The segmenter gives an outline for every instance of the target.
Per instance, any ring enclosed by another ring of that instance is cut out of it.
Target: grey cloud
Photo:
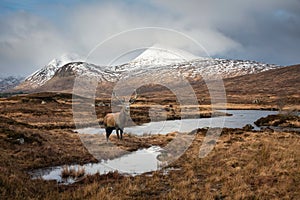
[[[201,26],[198,22],[199,17],[194,18],[194,20],[187,14],[178,12],[173,8],[171,12],[167,8],[155,10],[149,10],[148,8],[138,5],[131,7],[125,4],[114,4],[109,3],[105,4],[87,5],[79,7],[69,15],[69,24],[70,24],[73,36],[76,40],[77,44],[86,52],[105,39],[113,35],[122,31],[138,27],[163,27],[177,30],[193,38],[202,44],[208,52],[212,55],[225,52],[240,47],[239,43],[228,37],[213,27],[207,26],[209,25]],[[143,38],[139,38],[135,35],[129,36],[123,41],[118,41],[121,49],[124,46],[131,46],[131,43],[138,43],[142,40],[148,39],[150,44],[155,39],[158,43],[162,40],[158,35],[149,33],[149,35],[145,34]],[[114,47],[110,45],[104,53],[111,54]],[[173,46],[184,46],[184,44],[178,44],[179,40],[174,40]],[[155,7],[163,8],[164,5],[154,2]]]
[[[27,74],[41,67],[51,60],[54,57],[61,55],[67,48],[66,48],[64,39],[60,37],[60,33],[46,21],[24,12],[21,12],[7,18],[2,18],[0,21],[0,27],[2,27],[0,33],[0,59],[1,75],[16,74],[22,75]]]
[[[120,1],[84,4],[79,4],[63,11],[62,18],[57,22],[46,19],[36,15],[24,12],[18,12],[0,19],[0,64],[1,74],[29,74],[46,64],[53,58],[57,57],[67,52],[74,52],[84,56],[99,43],[116,33],[126,30],[139,27],[158,26],[178,30],[190,36],[202,44],[211,56],[232,58],[249,59],[285,65],[299,62],[300,42],[300,2],[296,0],[283,1],[273,0],[257,1],[259,0],[203,1],[193,0],[183,3],[179,0],[150,0],[128,5]],[[153,42],[162,40],[158,35],[145,33],[143,38],[139,38],[134,35],[128,36],[125,41],[120,40],[109,44],[103,54],[103,59],[123,50],[137,47],[134,43],[146,46]],[[168,42],[174,42],[174,46],[183,47],[188,43],[181,43],[175,38],[170,38]],[[149,44],[143,43],[145,38],[149,39]]]
[[[208,27],[212,30],[217,30],[223,36],[239,45],[234,48],[228,49],[225,51],[215,52],[211,53],[216,56],[233,58],[250,59],[267,62],[285,65],[299,63],[299,57],[297,52],[300,52],[300,4],[298,0],[281,1],[279,0],[267,0],[263,1],[255,0],[249,0],[241,1],[237,0],[225,1],[220,0],[210,1],[201,1],[193,0],[188,4],[180,4],[180,0],[172,0],[162,1],[154,0],[155,3],[164,6],[174,12],[180,13],[187,23],[193,29],[199,30],[204,27]]]

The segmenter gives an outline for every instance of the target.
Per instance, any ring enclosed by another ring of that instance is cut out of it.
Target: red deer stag
[[[123,131],[128,119],[130,116],[130,105],[136,101],[137,95],[136,90],[135,92],[135,97],[130,99],[129,102],[122,101],[113,93],[114,96],[122,103],[122,107],[120,112],[114,113],[108,113],[104,118],[103,122],[106,132],[106,136],[107,142],[113,130],[116,130],[117,137],[122,140],[122,137]],[[120,133],[120,138],[119,135],[119,131]]]

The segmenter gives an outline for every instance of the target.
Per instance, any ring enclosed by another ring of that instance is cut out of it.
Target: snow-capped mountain
[[[128,64],[138,67],[153,66],[153,65],[158,66],[172,65],[173,64],[180,63],[191,60],[197,59],[198,57],[185,51],[177,49],[164,46],[159,44],[155,44],[147,49],[137,57]]]
[[[148,73],[149,70],[154,71],[158,71],[163,69],[163,71],[175,72],[179,72],[179,75],[182,75],[187,78],[194,78],[198,76],[214,78],[213,77],[217,74],[223,78],[227,78],[237,76],[248,74],[253,74],[258,73],[279,67],[278,65],[261,63],[260,62],[244,60],[235,60],[223,59],[204,57],[197,57],[189,53],[176,49],[160,46],[155,45],[145,51],[135,59],[128,63],[115,67],[115,71],[120,72],[132,72],[141,74],[142,73]]]
[[[280,67],[272,64],[267,64],[253,61],[241,60],[216,59],[208,58],[200,58],[198,59],[192,60],[181,63],[177,63],[172,65],[165,66],[170,70],[177,70],[181,72],[186,78],[194,78],[198,76],[206,77],[210,78],[214,78],[217,73],[221,78],[227,78],[244,75],[249,74],[254,74],[273,69]]]
[[[26,88],[33,89],[38,88],[38,87],[43,85],[54,76],[55,72],[59,69],[66,64],[72,62],[79,61],[81,60],[78,55],[74,54],[65,54],[58,58],[54,59],[49,62],[46,66],[27,77],[21,84],[16,87],[17,90]]]
[[[79,76],[84,77],[95,78],[99,81],[108,81],[112,82],[117,80],[117,79],[120,74],[118,73],[112,73],[112,70],[108,67],[103,67],[92,64],[91,64],[84,62],[71,62],[61,67],[57,70],[53,76],[54,77],[66,77],[70,76],[77,77]]]
[[[92,82],[95,83],[101,82],[102,83],[108,83],[117,81],[118,77],[118,73],[114,73],[107,67],[102,67],[91,64],[84,62],[72,62],[67,64],[66,64],[58,69],[55,73],[50,80],[49,80],[44,84],[36,89],[37,92],[42,91],[51,91],[70,92],[72,91],[76,80],[80,80],[76,83],[76,91],[80,90],[81,91],[89,91],[90,88],[88,88]],[[79,79],[75,78],[80,77]]]
[[[280,66],[252,61],[239,60],[217,59],[198,57],[184,51],[159,45],[155,45],[147,49],[136,58],[128,63],[116,66],[99,66],[83,62],[73,62],[76,60],[67,56],[63,56],[62,58],[53,60],[43,68],[27,78],[23,83],[16,87],[16,89],[23,90],[28,88],[33,89],[39,88],[47,83],[51,82],[51,87],[58,81],[62,87],[66,81],[65,77],[73,77],[72,81],[68,80],[69,83],[74,81],[74,77],[79,76],[94,77],[100,82],[114,82],[123,77],[135,73],[147,76],[151,72],[156,72],[161,70],[165,73],[175,72],[174,74],[188,78],[210,77],[214,78],[216,74],[220,75],[222,78],[226,78],[243,75],[258,73],[279,67]],[[72,88],[72,84],[68,86]],[[51,88],[48,85],[46,88]]]
[[[25,78],[21,77],[7,76],[9,77],[3,77],[1,78],[0,76],[0,92],[4,92],[9,90],[13,88],[19,84],[21,83],[21,81]]]

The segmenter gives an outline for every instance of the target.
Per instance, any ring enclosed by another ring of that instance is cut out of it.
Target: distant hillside
[[[295,66],[290,66],[278,68],[255,74],[250,74],[223,79],[224,86],[226,91],[227,101],[228,103],[243,104],[273,105],[273,107],[277,107],[277,105],[282,104],[300,105],[300,95],[299,91],[300,85],[300,65],[293,65]],[[176,98],[167,88],[156,86],[149,87],[142,87],[139,91],[143,92],[143,96],[154,99],[160,99],[162,96],[166,99],[171,99],[175,100]],[[210,95],[208,91],[206,83],[201,79],[199,80],[191,80],[191,84],[198,98],[200,104],[210,104]]]
[[[226,78],[224,82],[226,90],[228,96],[232,98],[236,95],[244,95],[252,98],[248,100],[257,100],[257,103],[270,102],[268,101],[274,102],[283,100],[287,103],[300,104],[300,91],[299,93],[300,85],[300,65],[293,65],[295,66],[290,66],[267,71],[258,74],[254,74],[246,75],[227,79]]]
[[[6,77],[0,78],[0,92],[6,92],[18,85],[22,82],[24,78],[23,77],[19,77],[9,76],[10,77]]]
[[[295,65],[270,70],[255,74],[251,74],[228,78],[223,80],[226,92],[227,103],[238,106],[230,108],[256,109],[265,108],[267,107],[278,108],[281,106],[290,105],[294,107],[300,108],[300,95],[299,91],[300,85],[300,65]],[[154,84],[144,85],[137,90],[138,94],[138,101],[159,104],[168,104],[176,102],[176,96],[166,87]],[[47,90],[51,87],[55,92],[56,86],[58,91],[64,89],[63,91],[69,93],[73,92],[71,89],[74,83],[75,74],[73,73],[74,67],[72,63],[67,65],[41,88]],[[210,105],[210,96],[205,82],[201,79],[190,80],[196,94],[201,105]],[[110,98],[114,83],[104,81],[98,85],[96,96],[99,98]],[[239,107],[238,104],[248,104],[248,107]],[[86,79],[88,85],[89,79]],[[63,74],[63,78],[59,76]]]

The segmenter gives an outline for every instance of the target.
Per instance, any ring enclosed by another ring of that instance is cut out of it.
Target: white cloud
[[[28,74],[43,66],[53,58],[68,52],[74,52],[84,56],[98,43],[119,32],[133,28],[155,26],[169,28],[182,32],[195,39],[205,47],[210,55],[224,56],[229,55],[250,59],[272,60],[275,52],[273,47],[285,46],[286,51],[282,58],[275,57],[273,62],[291,62],[297,59],[295,53],[300,45],[294,45],[300,40],[297,36],[299,32],[299,2],[295,0],[288,1],[268,0],[262,2],[257,0],[205,1],[191,0],[182,4],[181,0],[149,1],[142,1],[130,5],[119,1],[99,3],[79,4],[68,9],[58,9],[61,19],[49,20],[33,13],[19,12],[12,13],[8,16],[0,18],[0,64],[1,74]],[[166,42],[176,47],[183,47],[188,45],[187,41],[172,37],[160,36],[152,32],[142,34],[144,35],[133,34],[107,44],[105,51],[102,50],[102,58],[107,58],[111,55],[115,55],[128,49],[133,49],[140,45],[148,46],[152,43]],[[275,13],[279,10],[283,10],[287,15],[280,21]],[[277,44],[269,39],[276,40]],[[280,29],[286,28],[288,32]],[[293,48],[288,52],[289,47]],[[286,39],[281,38],[286,35]],[[149,41],[147,45],[145,39]]]
[[[181,32],[193,38],[203,45],[211,55],[222,53],[241,47],[238,43],[207,24],[203,25],[198,23],[199,15],[196,17],[191,16],[187,14],[175,12],[166,12],[167,9],[150,10],[142,5],[138,5],[134,7],[129,7],[128,5],[121,3],[117,4],[105,3],[100,4],[86,5],[77,7],[74,11],[70,13],[68,20],[72,36],[77,45],[81,47],[81,51],[87,52],[100,42],[109,37],[122,31],[140,27],[163,27],[173,29]],[[141,36],[137,34],[128,35],[123,41],[114,42],[114,45],[118,45],[118,48],[132,48],[136,47],[135,44],[142,44],[146,37],[149,42],[146,46],[152,43],[166,42],[164,36],[161,36],[152,32],[146,33],[144,32],[145,35]],[[108,46],[105,52],[109,55],[116,53],[113,46]],[[180,41],[173,39],[173,46],[184,46],[184,44],[177,45]],[[158,4],[157,7],[162,7],[163,5]],[[171,44],[170,39],[167,44]],[[189,7],[185,9],[191,9]]]

